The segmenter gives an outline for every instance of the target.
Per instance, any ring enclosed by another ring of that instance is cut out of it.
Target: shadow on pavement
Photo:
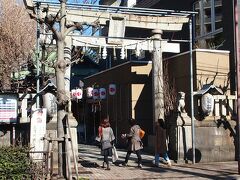
[[[194,180],[201,179],[224,180],[235,180],[240,179],[240,177],[237,173],[237,162],[217,163],[210,163],[202,164],[204,163],[190,164],[175,164],[171,167],[169,167],[165,164],[161,162],[160,167],[153,166],[152,162],[153,156],[143,153],[143,168],[141,169],[137,168],[137,161],[136,163],[137,158],[135,154],[133,153],[130,158],[130,166],[124,167],[120,166],[121,163],[123,163],[126,153],[126,151],[118,149],[119,155],[119,159],[111,166],[114,166],[113,172],[111,168],[111,175],[115,175],[122,176],[121,172],[122,173],[126,173],[131,172],[133,176],[137,173],[141,173],[141,174],[145,175],[151,179],[188,179]],[[93,146],[79,146],[79,152],[80,162],[83,167],[92,168],[99,168],[101,163],[103,162],[103,158],[100,154],[100,149]],[[130,178],[134,179],[134,177]]]

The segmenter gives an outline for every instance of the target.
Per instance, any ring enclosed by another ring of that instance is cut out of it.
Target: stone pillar
[[[169,128],[169,148],[170,154],[171,159],[179,163],[188,163],[190,159],[189,160],[189,155],[192,154],[188,151],[191,149],[191,140],[192,142],[191,133],[191,118],[185,113],[176,112],[176,114],[170,119]]]
[[[157,123],[159,118],[164,119],[164,109],[163,82],[163,77],[162,58],[161,39],[162,34],[162,30],[154,30],[152,31],[153,37],[152,35],[153,43],[152,62],[152,91],[153,111],[153,129],[157,136],[160,133],[156,133],[155,131],[157,128],[158,123]],[[162,137],[159,137],[155,136],[155,148],[159,142],[157,140]]]
[[[72,113],[71,108],[71,101],[69,101],[68,110],[68,119],[71,136],[71,139],[73,147],[74,154],[76,162],[77,162],[78,156],[78,149],[77,132],[77,127],[78,123]],[[68,64],[69,61],[69,65],[66,71],[65,76],[65,88],[66,92],[68,92],[70,98],[70,88],[71,70],[71,49],[72,43],[71,38],[70,36],[66,36],[65,40],[64,55],[65,60]],[[72,156],[73,158],[73,153]],[[71,145],[70,146],[71,148]],[[74,159],[73,160],[74,162]]]
[[[153,35],[152,37],[153,39],[153,45],[152,64],[152,87],[153,111],[153,116],[154,128],[157,121],[157,120],[161,118],[164,119],[164,105],[163,82],[163,74],[162,61],[162,57],[161,40],[162,30],[154,30],[152,31]]]

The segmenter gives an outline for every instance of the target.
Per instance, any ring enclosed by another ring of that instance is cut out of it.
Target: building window
[[[193,9],[199,13],[195,16],[195,36],[194,38],[196,43],[195,44],[196,48],[218,49],[222,46],[224,42],[223,37],[223,32],[222,11],[222,0],[199,0],[194,3]]]

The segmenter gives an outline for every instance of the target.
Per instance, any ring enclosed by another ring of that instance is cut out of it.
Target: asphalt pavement
[[[137,158],[136,154],[132,154],[127,167],[123,167],[119,166],[124,160],[126,153],[126,151],[122,149],[118,149],[119,160],[115,164],[111,163],[111,170],[107,170],[101,167],[103,162],[103,156],[100,155],[100,150],[97,146],[91,145],[79,144],[79,162],[81,167],[79,171],[79,175],[80,179],[99,180],[141,180],[145,179],[147,180],[168,179],[177,180],[181,179],[190,180],[204,180],[208,179],[221,180],[240,180],[240,175],[238,175],[238,161],[220,162],[205,163],[187,164],[179,164],[172,162],[172,166],[170,167],[163,163],[160,164],[160,167],[156,167],[151,163],[155,156],[143,153],[142,154],[143,163],[143,168],[138,168],[136,163]]]

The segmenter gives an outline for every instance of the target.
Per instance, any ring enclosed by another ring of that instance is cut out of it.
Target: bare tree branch
[[[36,33],[35,27],[35,22],[31,21],[28,17],[28,13],[26,12],[25,8],[20,5],[17,5],[14,0],[1,0],[0,3],[1,8],[0,25],[0,81],[2,88],[6,90],[11,88],[11,73],[16,72],[20,70],[20,66],[19,65],[27,62],[29,55],[33,53],[33,48],[36,41],[35,35]]]

